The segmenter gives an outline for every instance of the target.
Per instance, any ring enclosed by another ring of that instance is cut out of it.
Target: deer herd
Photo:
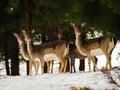
[[[104,54],[106,57],[106,70],[110,70],[112,69],[111,56],[112,52],[115,47],[116,43],[116,40],[114,36],[110,35],[106,36],[102,36],[98,38],[90,39],[85,39],[83,36],[84,29],[83,29],[86,25],[86,23],[82,23],[81,25],[77,26],[76,24],[72,23],[70,23],[70,24],[74,30],[75,36],[75,45],[74,43],[70,43],[61,39],[62,35],[60,31],[58,34],[58,40],[46,43],[39,44],[35,45],[33,43],[33,38],[35,30],[33,30],[30,32],[23,30],[22,29],[22,34],[13,33],[16,38],[18,42],[20,49],[20,51],[22,55],[25,60],[29,60],[29,74],[30,76],[32,72],[32,68],[34,65],[36,75],[38,74],[39,66],[41,66],[41,72],[43,75],[44,71],[44,64],[47,63],[47,73],[53,72],[51,70],[51,65],[53,68],[53,61],[56,60],[59,62],[60,62],[60,68],[59,72],[66,72],[67,65],[68,61],[67,59],[69,59],[71,63],[70,64],[70,72],[74,72],[72,71],[73,69],[75,73],[76,72],[75,65],[75,58],[77,58],[85,60],[85,58],[88,58],[89,71],[91,71],[91,60],[95,69],[95,70],[99,70],[96,63],[96,58],[95,56]]]

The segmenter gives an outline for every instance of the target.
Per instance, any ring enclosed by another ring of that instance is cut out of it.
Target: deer
[[[67,67],[71,70],[68,70],[72,73],[73,71],[75,73],[76,72],[75,65],[75,58],[84,59],[87,57],[82,55],[78,52],[78,51],[75,45],[76,44],[70,43],[69,44],[69,55],[68,53],[67,58],[70,62],[69,61],[69,65],[66,65],[71,67]],[[57,34],[58,40],[62,40],[61,39],[63,35],[62,34],[63,30],[60,29],[60,27],[58,27],[58,31]]]
[[[76,46],[80,54],[87,56],[88,58],[89,71],[91,71],[90,64],[92,59],[93,64],[98,71],[99,69],[98,70],[97,66],[95,62],[94,56],[99,55],[105,55],[106,57],[106,64],[105,69],[108,70],[108,66],[109,66],[109,70],[113,69],[112,68],[111,60],[111,56],[112,52],[115,47],[117,41],[116,40],[114,36],[113,35],[109,35],[103,36],[97,38],[91,39],[84,39],[83,36],[83,31],[84,31],[83,29],[86,25],[85,21],[83,24],[82,22],[80,26],[75,25],[74,23],[70,23],[74,30],[75,35],[76,39],[75,40]]]
[[[77,49],[74,43],[69,43],[69,49],[70,47],[68,56],[70,59],[70,70],[71,74],[73,71],[75,73],[76,72],[75,65],[75,58],[79,58],[81,60],[85,60],[86,56],[81,55]],[[79,67],[80,67],[80,66],[79,65]]]
[[[33,30],[30,32],[28,32],[24,30],[22,30],[23,35],[27,44],[27,50],[31,58],[35,60],[39,60],[41,65],[42,72],[41,72],[43,75],[44,71],[44,62],[46,61],[55,60],[53,59],[58,58],[57,61],[58,59],[61,63],[61,67],[60,72],[65,71],[64,67],[66,67],[66,64],[64,64],[65,60],[66,57],[69,51],[69,46],[66,41],[58,40],[51,42],[41,44],[37,45],[34,45],[32,40],[34,32],[36,31],[34,30]],[[49,59],[46,59],[47,58]]]
[[[26,43],[25,42],[22,34],[13,33],[16,38],[20,48],[20,51],[23,57],[26,61],[29,61],[29,74],[31,77],[32,67],[34,64],[34,67],[36,75],[38,74],[38,69],[39,65],[38,67],[38,62],[37,62],[30,58],[30,57],[27,51]]]
[[[69,42],[69,54],[67,55],[68,56],[68,59],[70,61],[70,64],[69,65],[70,65],[70,70],[69,70],[71,73],[74,72],[75,73],[76,72],[76,69],[75,69],[75,58],[79,58],[81,62],[81,60],[85,60],[85,58],[88,58],[87,57],[80,54],[76,46],[75,46],[74,42]],[[63,30],[60,29],[60,27],[58,28],[57,37],[58,37],[58,40],[61,40],[61,39],[63,35],[62,35]],[[94,58],[95,58],[95,61],[97,65],[97,57],[95,55]],[[79,65],[79,70],[80,70],[80,65]],[[95,67],[92,68],[94,69],[95,72]],[[68,66],[68,65],[67,65]],[[69,68],[69,67],[68,67]]]
[[[69,49],[70,47],[68,56],[71,60],[70,69],[71,74],[73,71],[75,73],[76,72],[75,65],[75,58],[79,58],[80,60],[78,61],[85,60],[86,57],[87,59],[87,56],[85,56],[79,53],[79,52],[75,44],[73,43],[69,43]],[[95,55],[94,58],[96,65],[98,60],[98,59]],[[95,67],[93,65],[93,71],[95,71]],[[79,66],[79,71],[81,71],[80,64]]]

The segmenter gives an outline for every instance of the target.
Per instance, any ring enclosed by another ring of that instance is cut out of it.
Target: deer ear
[[[70,23],[71,26],[75,26],[75,24],[71,22]]]
[[[18,37],[18,34],[14,33],[13,33],[16,38]]]
[[[32,31],[32,34],[36,33],[35,32],[34,28]]]
[[[24,30],[22,30],[23,35],[26,31]]]
[[[85,27],[86,26],[86,22],[82,22],[84,23],[81,23],[81,27]]]

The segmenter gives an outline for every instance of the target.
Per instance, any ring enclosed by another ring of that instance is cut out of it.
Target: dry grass
[[[107,68],[102,67],[101,69],[100,67],[100,71],[103,73],[104,73],[109,70],[105,69]]]
[[[84,88],[80,88],[80,90],[93,90],[87,87],[82,87]]]
[[[112,70],[116,70],[114,69],[119,70],[120,70],[120,67],[116,66],[117,67],[113,67]]]
[[[80,88],[79,89],[75,87],[71,87],[71,90],[95,90],[88,87],[84,87]],[[113,88],[111,89],[107,88],[103,90],[118,90],[118,88]],[[97,89],[96,88],[96,90],[97,90]]]
[[[79,90],[75,87],[71,87],[71,90]]]
[[[71,87],[71,90],[93,90],[87,87],[81,87],[83,88],[80,87],[79,89],[75,87]]]
[[[110,89],[106,88],[105,90],[118,90],[118,88],[114,88]]]
[[[101,70],[100,71],[104,73],[107,71],[110,71],[108,70],[104,67],[103,67],[99,69]],[[114,69],[119,70],[120,70],[120,67],[116,67],[118,66],[112,68],[112,70],[116,70]]]
[[[106,70],[104,67],[100,69],[101,72],[105,74],[108,78],[110,82],[111,83],[117,85],[119,88],[120,86],[115,80],[114,80],[109,71],[110,70]],[[119,70],[120,70],[120,68],[118,67],[113,67],[112,70],[116,70],[114,69]],[[113,88],[112,90],[114,90]],[[106,88],[106,90],[107,90],[107,89]]]

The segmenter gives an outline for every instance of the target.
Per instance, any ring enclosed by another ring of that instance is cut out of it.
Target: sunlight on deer
[[[59,58],[57,59],[61,62],[61,66],[60,72],[64,71],[66,70],[63,70],[65,66],[62,64],[62,62],[66,62],[63,60],[65,60],[67,53],[68,55],[69,49],[68,44],[64,41],[60,40],[52,41],[54,42],[45,43],[37,45],[34,45],[32,40],[33,36],[33,34],[35,31],[36,30],[32,30],[32,33],[29,33],[25,31],[22,31],[23,34],[25,38],[25,40],[27,44],[27,49],[29,54],[32,59],[40,61],[41,64],[42,74],[44,73],[44,62],[46,61],[45,56],[48,55],[54,55],[54,57]],[[52,58],[47,61],[53,60],[53,58]]]
[[[91,59],[93,63],[93,64],[96,68],[97,69],[98,69],[96,64],[95,63],[94,56],[99,55],[105,54],[103,55],[105,55],[107,60],[106,61],[106,68],[108,71],[108,64],[110,69],[112,68],[111,59],[111,55],[114,48],[115,48],[116,42],[115,38],[111,35],[104,36],[98,37],[100,38],[88,39],[84,39],[83,36],[83,29],[86,25],[86,23],[82,23],[80,26],[76,26],[74,23],[70,23],[74,30],[75,35],[76,37],[75,41],[77,49],[78,49],[81,54],[86,56],[88,57],[89,71],[91,71],[90,65]]]
[[[28,53],[26,44],[23,36],[21,35],[23,34],[20,34],[14,33],[14,35],[16,38],[18,42],[20,49],[20,51],[22,55],[25,60],[29,60],[29,75],[31,75],[32,69],[33,64],[35,69],[36,74],[37,76],[38,72],[38,68],[39,66],[38,62],[37,62],[30,58],[30,57]]]

